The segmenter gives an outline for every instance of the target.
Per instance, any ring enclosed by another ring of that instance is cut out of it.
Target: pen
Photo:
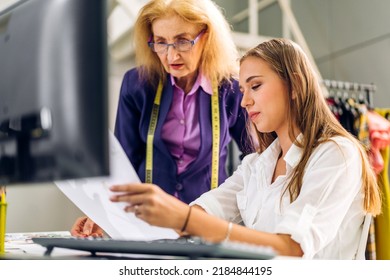
[[[5,203],[6,201],[5,198],[6,200],[5,196],[6,192],[6,188],[4,186],[0,186],[0,202],[4,202]]]

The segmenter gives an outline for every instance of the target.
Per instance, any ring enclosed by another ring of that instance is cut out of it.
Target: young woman
[[[132,212],[150,224],[172,228],[216,242],[228,240],[271,246],[281,254],[309,258],[334,259],[354,259],[358,248],[364,216],[369,213],[375,216],[380,213],[381,201],[375,175],[368,162],[366,152],[357,140],[342,127],[330,111],[321,92],[317,78],[305,55],[299,46],[287,39],[274,39],[263,43],[247,52],[242,58],[239,79],[243,95],[242,104],[246,109],[256,130],[259,149],[257,153],[246,156],[236,172],[218,188],[204,194],[189,206],[162,191],[159,187],[151,184],[131,184],[111,187],[114,194],[110,200],[129,202],[125,211]]]

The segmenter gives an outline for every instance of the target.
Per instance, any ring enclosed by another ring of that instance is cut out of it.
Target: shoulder
[[[257,153],[258,152],[254,152],[247,155],[243,158],[241,163],[245,166],[249,166],[254,165],[257,161],[261,160],[261,154]]]
[[[239,88],[239,85],[237,80],[233,78],[229,79],[231,80],[224,80],[220,83],[219,87],[221,92],[225,94],[236,94],[241,95]]]
[[[361,161],[360,152],[356,142],[352,141],[352,140],[342,136],[337,136],[331,138],[325,142],[321,143],[314,151],[311,158],[311,162],[321,162],[322,164],[337,165],[339,164],[346,165],[344,164],[351,165],[361,166]]]
[[[231,107],[236,108],[236,107],[240,108],[241,98],[242,100],[242,95],[239,89],[238,81],[234,79],[232,79],[229,81],[225,80],[220,83],[219,90],[220,96],[222,96],[222,99],[227,107]]]
[[[337,136],[331,138],[327,141],[321,144],[320,143],[319,149],[324,152],[331,152],[337,154],[344,154],[345,156],[349,156],[357,154],[359,150],[356,143],[346,137],[341,136]]]
[[[134,96],[132,97],[138,96],[143,97],[145,93],[153,90],[150,84],[146,81],[141,80],[140,77],[139,72],[139,68],[132,68],[125,73],[122,81],[121,94],[121,95],[128,96]]]
[[[137,68],[134,68],[130,69],[124,74],[123,81],[130,82],[138,82],[140,81],[139,76],[139,69]]]

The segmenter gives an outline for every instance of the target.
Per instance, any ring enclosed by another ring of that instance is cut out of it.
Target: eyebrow
[[[245,83],[249,83],[251,80],[259,77],[263,77],[263,75],[256,75],[248,77],[245,81]],[[241,92],[243,88],[243,86],[239,84],[239,88]]]
[[[252,79],[260,77],[264,77],[261,75],[253,75],[255,76],[251,76],[247,78],[245,82],[247,83],[251,81]]]
[[[183,32],[183,33],[178,34],[174,36],[175,39],[186,36],[191,36],[191,34],[187,32]],[[158,39],[166,39],[165,37],[161,36],[155,35],[155,38]]]

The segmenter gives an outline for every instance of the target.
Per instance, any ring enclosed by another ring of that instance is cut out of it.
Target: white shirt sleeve
[[[236,194],[244,188],[244,184],[245,178],[249,178],[248,174],[252,168],[251,163],[254,158],[258,157],[258,154],[254,153],[246,156],[236,170],[225,182],[215,189],[205,193],[189,205],[199,205],[208,213],[223,219],[237,223],[241,223],[242,219],[237,204],[237,199]]]

